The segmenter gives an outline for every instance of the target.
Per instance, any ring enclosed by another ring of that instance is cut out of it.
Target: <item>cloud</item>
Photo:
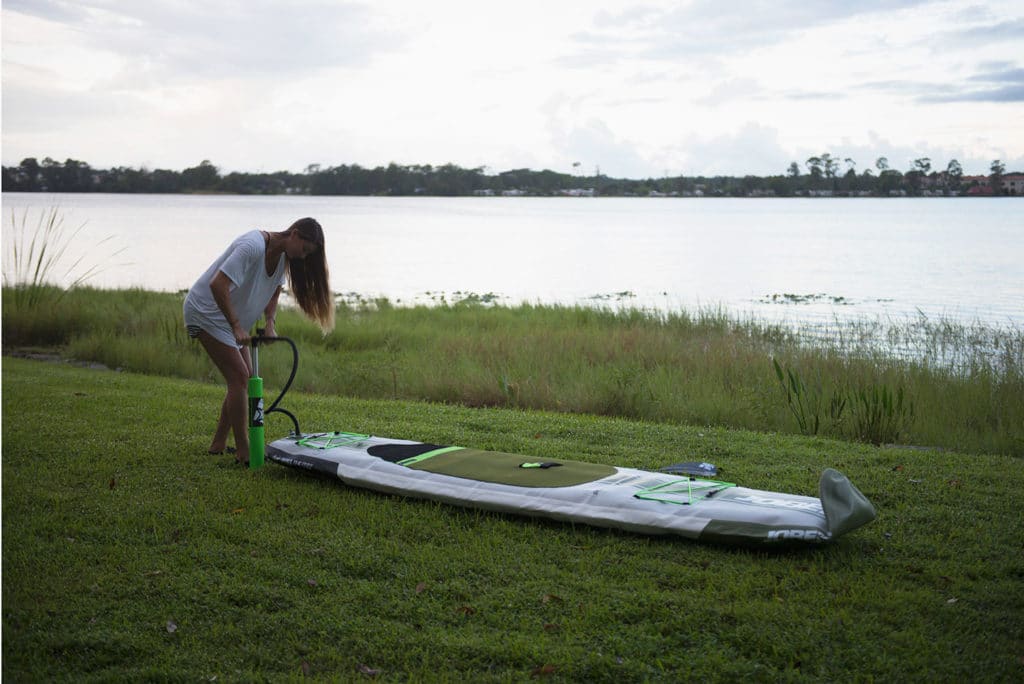
[[[1023,143],[1010,106],[1024,99],[1021,60],[1015,52],[1024,24],[1020,10],[998,2],[972,8],[970,0],[774,0],[753,0],[724,7],[716,0],[533,0],[469,11],[463,0],[440,0],[424,4],[400,0],[4,0],[3,144],[8,163],[22,156],[76,157],[98,166],[145,163],[176,168],[206,157],[226,169],[301,168],[310,163],[452,163],[501,169],[527,165],[568,171],[577,160],[588,174],[597,165],[606,175],[640,177],[664,173],[782,173],[791,161],[840,147],[835,140],[857,140],[873,150],[867,131],[930,152],[962,146],[980,156],[1020,158]]]
[[[981,85],[981,89],[962,93],[959,99],[951,101],[996,102],[1024,102],[1024,68],[1014,67],[1007,67],[976,74],[969,79],[971,83],[977,83]]]
[[[794,102],[813,101],[823,100],[828,101],[833,101],[847,98],[849,94],[839,91],[790,91],[782,95],[783,98]]]
[[[587,161],[591,162],[604,175],[615,177],[643,177],[649,174],[651,164],[637,152],[635,143],[618,138],[605,122],[595,118],[582,125],[574,126],[567,131],[558,145],[568,159],[580,160],[585,173],[589,173]]]
[[[745,100],[764,96],[763,90],[756,81],[750,78],[744,78],[729,79],[719,83],[704,97],[693,100],[697,104],[703,106],[718,106],[736,100]]]
[[[827,151],[832,157],[844,160],[851,157],[856,163],[856,170],[859,174],[868,169],[877,174],[876,162],[880,156],[888,160],[889,168],[903,172],[913,169],[914,159],[930,158],[933,170],[939,171],[945,169],[950,161],[957,160],[968,174],[986,172],[993,158],[1003,158],[1009,168],[1017,168],[1024,160],[1020,155],[1015,155],[984,140],[965,138],[950,144],[937,143],[924,140],[913,142],[897,142],[875,130],[869,130],[865,139],[858,142],[845,139],[814,152],[817,157]],[[806,150],[804,154],[799,154],[794,157],[804,171],[804,161],[812,154]]]
[[[985,72],[970,77],[970,81],[997,82],[1024,83],[1024,68],[1019,68],[1005,64],[1004,66]]]
[[[368,5],[322,0],[305,0],[283,3],[272,0],[248,0],[242,3],[159,0],[127,3],[110,0],[96,0],[74,3],[51,0],[13,0],[4,3],[4,10],[38,18],[69,29],[89,48],[122,56],[129,64],[143,65],[165,79],[296,74],[329,67],[366,65],[374,55],[398,49],[406,39],[400,32],[380,26]]]
[[[873,92],[906,97],[920,104],[938,104],[962,102],[976,102],[1009,103],[1024,102],[1024,69],[1010,63],[989,64],[987,69],[965,78],[940,82],[935,81],[893,80],[867,82],[856,85],[855,89],[865,92]]]
[[[793,157],[781,146],[778,129],[755,122],[747,122],[734,133],[728,133],[704,139],[689,139],[684,143],[680,143],[670,150],[668,156],[663,160],[665,168],[680,169],[672,172],[700,176],[734,175],[738,169],[743,169],[743,173],[762,175],[782,175]]]
[[[593,103],[594,94],[574,95],[559,92],[548,99],[541,107],[545,120],[545,127],[550,144],[549,149],[549,160],[556,170],[566,170],[578,162],[580,166],[579,172],[589,175],[598,167],[603,175],[617,177],[649,175],[650,164],[638,152],[636,143],[617,134],[604,118],[601,107],[595,107]]]
[[[5,10],[32,16],[59,23],[76,24],[87,17],[86,3],[74,3],[63,0],[6,0],[3,4]]]
[[[917,100],[922,103],[931,104],[962,102],[1018,103],[1024,102],[1024,84],[945,95],[923,96]]]
[[[42,135],[49,131],[68,128],[79,121],[96,118],[102,119],[116,115],[123,107],[123,102],[92,92],[80,93],[51,89],[35,81],[19,79],[18,83],[5,83],[3,90],[4,100],[4,129]]]
[[[919,102],[926,103],[975,102],[1008,103],[1024,102],[1024,68],[1009,67],[976,74],[970,77],[961,85],[951,88],[945,85],[930,85],[931,92],[925,92],[917,98]]]
[[[926,4],[927,0],[863,0],[856,2],[841,0],[762,0],[746,2],[731,11],[724,10],[720,0],[697,0],[682,7],[631,9],[617,13],[603,12],[597,16],[592,29],[578,33],[573,37],[580,50],[565,61],[577,65],[619,61],[628,57],[675,61],[687,57],[714,57],[730,53],[740,53],[781,42],[795,34],[826,25],[881,12],[890,12]]]
[[[971,46],[1005,42],[1019,42],[1024,41],[1024,19],[1015,19],[946,32],[938,36],[936,42],[937,46],[947,46],[951,44],[967,45]]]

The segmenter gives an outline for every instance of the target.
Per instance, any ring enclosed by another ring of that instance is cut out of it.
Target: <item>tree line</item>
[[[2,166],[2,190],[21,192],[189,193],[426,196],[513,195],[552,196],[567,194],[606,196],[916,196],[978,194],[1004,194],[1002,179],[1007,170],[999,159],[992,162],[988,176],[965,176],[959,162],[953,158],[942,170],[933,169],[930,158],[918,158],[906,172],[892,168],[885,156],[859,171],[855,160],[824,154],[808,158],[802,166],[794,161],[783,174],[771,176],[685,176],[639,179],[612,178],[597,171],[592,175],[520,169],[488,174],[485,167],[463,168],[453,164],[439,166],[394,164],[369,168],[354,164],[329,167],[313,164],[301,172],[246,173],[232,172],[224,175],[208,160],[181,171],[125,167],[97,169],[82,161],[26,158],[17,167]]]

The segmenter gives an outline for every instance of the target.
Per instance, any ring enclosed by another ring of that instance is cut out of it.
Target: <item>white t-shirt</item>
[[[286,279],[285,254],[281,255],[274,273],[268,277],[265,266],[266,242],[261,230],[253,230],[238,237],[231,244],[198,279],[188,292],[183,307],[185,326],[198,326],[219,341],[238,348],[231,326],[213,298],[210,283],[218,272],[222,272],[231,280],[230,299],[235,313],[242,327],[248,331],[259,319],[277,288],[284,285]]]

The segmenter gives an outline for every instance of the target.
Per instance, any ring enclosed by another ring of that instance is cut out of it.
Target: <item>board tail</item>
[[[831,538],[835,538],[870,522],[876,517],[876,510],[869,500],[841,473],[834,469],[828,468],[822,473],[819,483],[819,496],[825,515]]]

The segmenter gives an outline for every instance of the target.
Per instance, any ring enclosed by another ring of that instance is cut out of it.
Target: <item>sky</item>
[[[860,173],[884,155],[893,169],[910,170],[915,159],[929,158],[935,171],[958,159],[966,174],[987,174],[993,160],[1000,159],[1009,171],[1024,171],[1024,2],[964,0],[530,0],[491,2],[447,0],[352,0],[2,0],[2,160],[9,167],[27,157],[82,160],[92,166],[182,170],[209,159],[222,172],[304,171],[312,165],[454,164],[493,173],[519,168],[634,178],[686,175],[772,175],[824,153],[853,163]]]

